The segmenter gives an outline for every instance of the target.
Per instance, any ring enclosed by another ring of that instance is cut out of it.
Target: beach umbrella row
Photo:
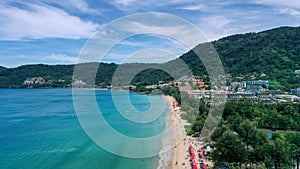
[[[195,156],[195,154],[194,149],[192,145],[190,145],[189,150],[189,151],[191,155],[190,161],[193,162],[191,164],[193,169],[198,169],[197,165],[194,158]]]
[[[195,161],[195,155],[194,148],[191,144],[189,147],[189,151],[191,155],[190,161],[191,161],[192,168],[194,169],[198,169],[197,165]],[[204,153],[203,149],[199,148],[198,153],[199,151],[199,156],[200,158],[204,158]],[[207,169],[207,166],[205,164],[201,164],[201,169]]]
[[[194,149],[190,144],[189,151],[192,157],[195,157],[195,154]]]

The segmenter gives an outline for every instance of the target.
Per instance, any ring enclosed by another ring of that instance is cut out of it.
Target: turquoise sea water
[[[89,138],[81,127],[78,120],[74,109],[71,89],[0,89],[0,168],[70,168],[74,169],[78,168],[121,169],[155,169],[158,162],[158,157],[145,158],[141,159],[124,158],[110,153],[99,147]],[[164,120],[165,112],[153,122],[146,124],[141,124],[129,122],[120,115],[115,108],[109,91],[96,90],[97,102],[105,118],[111,125],[114,128],[120,132],[133,137],[147,137],[156,135],[163,131],[165,126]],[[164,98],[157,96],[149,96],[130,93],[129,96],[131,102],[137,110],[146,110],[150,108],[149,97],[155,97],[154,99],[161,100],[161,104],[165,104]],[[119,92],[116,97],[121,101],[123,97],[128,97],[127,93]],[[101,131],[102,134],[110,134],[105,131]],[[126,109],[126,103],[122,107]],[[158,144],[152,146],[162,146]]]

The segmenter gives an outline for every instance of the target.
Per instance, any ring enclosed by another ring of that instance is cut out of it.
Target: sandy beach
[[[189,158],[186,158],[189,156],[188,147],[186,140],[188,140],[189,139],[184,128],[185,125],[190,125],[186,120],[182,120],[180,116],[179,109],[179,107],[175,108],[172,106],[175,101],[176,103],[176,100],[170,96],[166,96],[166,98],[169,104],[169,108],[171,112],[171,119],[174,126],[174,138],[176,143],[174,147],[173,148],[173,155],[171,165],[168,169],[174,169],[191,168],[189,162]]]
[[[173,103],[177,101],[174,98],[169,96],[165,96],[168,102],[169,108],[169,109],[171,113],[170,117],[173,125],[174,137],[175,145],[173,145],[173,149],[171,153],[166,153],[166,155],[170,155],[172,154],[171,162],[169,162],[169,165],[165,168],[172,169],[191,169],[192,167],[190,162],[190,158],[189,147],[190,146],[192,145],[195,149],[195,153],[198,154],[197,151],[199,148],[204,146],[206,144],[195,138],[188,136],[187,135],[184,126],[187,125],[191,125],[191,124],[181,118],[180,114],[185,112],[180,112],[180,107],[176,107],[176,108],[173,107]],[[195,160],[198,164],[201,159],[196,154],[195,159]],[[212,167],[212,166],[211,162],[205,160],[205,164],[210,167]],[[200,165],[198,165],[198,168],[200,168]]]

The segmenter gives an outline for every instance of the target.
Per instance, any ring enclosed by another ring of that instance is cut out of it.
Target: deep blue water
[[[155,169],[159,158],[157,157],[138,159],[121,157],[108,152],[98,146],[89,138],[80,125],[75,112],[72,97],[72,89],[0,89],[0,168],[70,168],[74,169],[81,168],[120,169]],[[117,112],[109,91],[96,90],[97,102],[105,118],[115,130],[132,137],[145,137],[157,135],[164,129],[164,113],[155,121],[145,124],[134,123],[127,120]],[[129,97],[131,102],[137,110],[143,111],[150,108],[149,97],[158,97],[154,99],[161,99],[161,104],[165,104],[162,97],[141,95],[130,93]],[[120,102],[124,97],[128,97],[126,93],[120,91],[116,97]],[[120,104],[123,105],[122,109],[126,110],[126,104]],[[130,110],[130,114],[134,114],[134,110]],[[109,134],[104,131],[103,134]],[[160,146],[159,144],[152,146]]]

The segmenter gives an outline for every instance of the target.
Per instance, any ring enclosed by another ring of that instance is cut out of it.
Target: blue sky
[[[172,14],[187,20],[198,27],[209,40],[215,40],[222,37],[234,34],[260,31],[282,26],[300,26],[300,1],[296,0],[251,0],[247,1],[241,0],[176,0],[165,1],[149,0],[146,1],[136,0],[38,0],[8,0],[0,2],[0,66],[15,67],[20,65],[41,63],[48,64],[67,64],[76,63],[78,55],[88,38],[104,26],[117,19],[130,14],[145,12],[162,12]],[[130,55],[138,53],[140,56],[133,61],[140,62],[163,62],[174,58],[185,52],[189,49],[178,42],[168,38],[149,35],[138,35],[125,40],[118,44],[108,53],[106,61],[121,63],[123,59]],[[158,56],[160,51],[152,51],[156,56],[147,56],[147,52],[142,52],[151,48],[158,48],[163,50],[170,51],[177,56]]]

